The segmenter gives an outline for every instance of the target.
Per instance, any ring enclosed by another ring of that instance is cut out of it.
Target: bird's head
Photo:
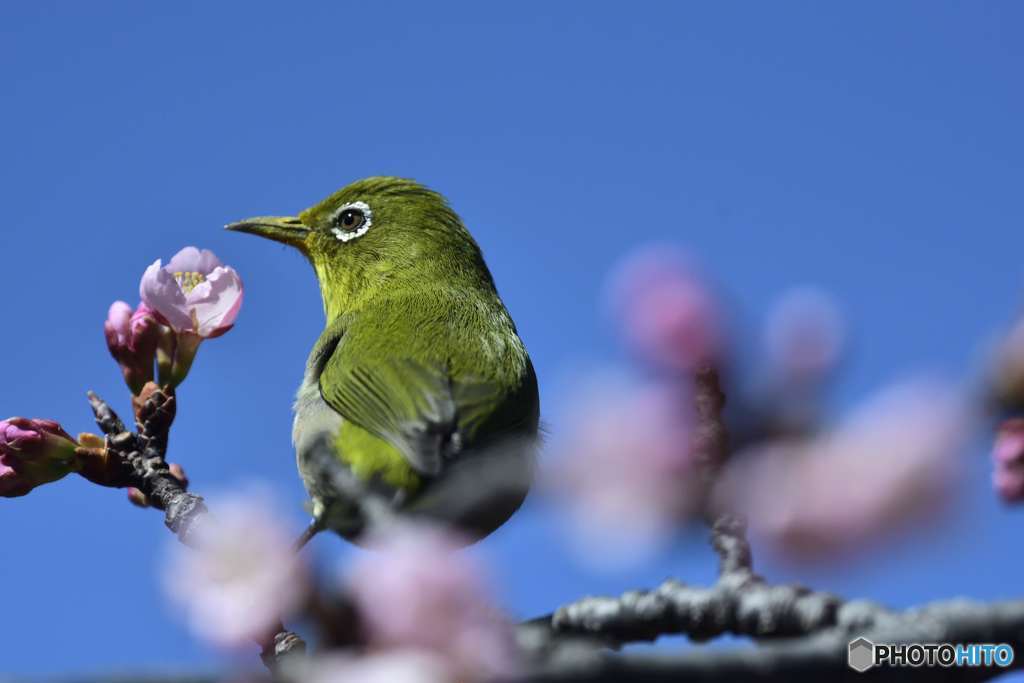
[[[375,297],[392,292],[453,285],[494,287],[475,241],[441,195],[411,180],[392,177],[371,177],[352,183],[295,216],[267,216],[252,218],[225,226],[230,230],[258,235],[296,248],[310,260],[318,276],[328,320],[359,309]]]

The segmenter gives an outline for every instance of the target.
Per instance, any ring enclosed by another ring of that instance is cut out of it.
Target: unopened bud
[[[189,482],[188,478],[182,466],[176,463],[169,463],[169,471],[172,476],[179,481],[183,488],[187,489]]]
[[[111,354],[120,366],[126,382],[134,394],[138,394],[146,382],[153,380],[153,364],[161,326],[155,314],[143,303],[134,311],[126,302],[118,301],[110,307],[104,329],[108,347]]]
[[[129,502],[134,505],[141,508],[145,508],[149,507],[149,501],[147,496],[140,490],[134,487],[129,487],[127,490],[127,497]]]
[[[0,421],[0,496],[11,497],[24,495],[39,485],[58,480],[79,467],[75,454],[78,444],[58,423],[51,420],[19,418],[15,417]]]

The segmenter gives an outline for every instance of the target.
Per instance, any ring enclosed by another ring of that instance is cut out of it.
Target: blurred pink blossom
[[[635,252],[619,265],[610,282],[609,297],[612,311],[619,320],[628,343],[644,358],[655,365],[673,371],[691,371],[698,366],[718,362],[724,351],[724,332],[720,305],[710,287],[682,252],[671,247],[651,246]]]
[[[177,253],[165,267],[159,259],[146,270],[140,284],[140,293],[142,301],[178,333],[189,333],[205,339],[217,337],[227,332],[234,324],[243,301],[243,287],[241,279],[232,268],[224,266],[212,252],[189,246]]]
[[[417,524],[394,527],[373,546],[374,550],[358,559],[347,578],[347,583],[368,632],[371,648],[388,650],[415,650],[439,656],[460,681],[483,680],[514,673],[516,668],[515,646],[510,626],[493,606],[483,568],[468,555],[459,551],[465,541],[435,527]]]
[[[640,558],[688,518],[698,501],[699,477],[692,447],[693,409],[690,396],[682,385],[638,384],[622,378],[604,377],[583,386],[570,402],[574,409],[566,421],[566,432],[559,449],[564,458],[553,470],[554,497],[569,504],[577,535],[585,551],[590,546],[601,549],[598,559],[615,560],[607,550],[609,541],[630,546],[630,552],[618,553],[622,557]]]
[[[808,286],[787,291],[769,311],[764,333],[770,372],[777,377],[777,381],[805,383],[820,380],[836,367],[842,353],[844,340],[844,322],[834,299],[823,291]]]
[[[895,386],[862,406],[830,432],[809,439],[776,441],[737,455],[723,476],[717,494],[720,505],[746,514],[752,531],[794,558],[826,558],[862,546],[915,520],[924,521],[937,514],[956,492],[957,456],[965,441],[969,422],[964,402],[957,392],[946,386],[931,382]]]
[[[273,506],[265,493],[258,490],[235,494],[213,502],[210,514],[204,517],[195,533],[195,549],[174,543],[163,582],[169,596],[185,610],[191,627],[198,635],[219,645],[234,646],[265,638],[279,619],[284,619],[298,610],[305,600],[309,585],[308,570],[293,548],[293,536],[281,522],[282,516]]]
[[[434,655],[423,652],[398,650],[386,652],[373,653],[360,657],[337,655],[320,656],[311,660],[297,679],[310,683],[456,683],[457,679],[441,659]]]
[[[0,421],[0,497],[14,497],[26,495],[35,487],[60,479],[78,468],[75,452],[78,444],[57,422],[50,420],[14,417]]]
[[[993,475],[993,486],[1001,498],[1008,503],[1016,503],[1024,500],[1024,418],[1015,418],[1004,421],[997,433],[992,454],[994,468]]]

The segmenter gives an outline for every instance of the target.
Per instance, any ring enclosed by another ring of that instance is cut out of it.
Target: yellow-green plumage
[[[536,379],[528,356],[474,240],[441,196],[411,181],[395,178],[369,178],[349,185],[295,218],[259,218],[228,226],[294,245],[311,260],[320,283],[328,325],[312,352],[296,405],[295,439],[300,469],[324,523],[351,538],[365,530],[353,497],[378,496],[398,511],[454,522],[476,538],[498,527],[519,506],[528,485],[539,413]],[[314,463],[326,448],[347,467],[354,485],[342,488],[318,475]]]

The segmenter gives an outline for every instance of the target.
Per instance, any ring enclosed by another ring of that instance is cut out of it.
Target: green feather
[[[319,378],[322,398],[345,418],[394,448],[387,449],[387,458],[402,457],[419,476],[438,477],[446,462],[464,450],[498,437],[535,429],[537,403],[522,399],[531,388],[536,392],[534,376],[523,346],[495,294],[488,297],[463,292],[461,305],[450,305],[461,298],[450,291],[425,290],[384,297],[359,311],[339,318],[341,338]],[[359,471],[389,470],[391,479],[398,478],[393,461],[385,464],[385,454],[365,439],[348,444],[344,437],[337,443],[343,459]],[[388,343],[390,339],[406,340],[401,344]]]

